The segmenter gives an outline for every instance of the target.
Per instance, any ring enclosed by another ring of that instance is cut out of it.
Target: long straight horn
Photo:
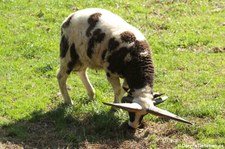
[[[153,106],[147,110],[148,113],[158,116],[167,118],[175,120],[181,122],[185,123],[193,125],[192,124],[192,123],[174,114],[170,112],[159,108],[154,106]]]

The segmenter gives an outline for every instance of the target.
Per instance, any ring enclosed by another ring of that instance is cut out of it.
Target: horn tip
[[[105,102],[101,102],[106,105],[111,105],[113,103]]]
[[[193,123],[189,122],[187,122],[187,124],[191,125],[195,125]]]
[[[165,96],[161,97],[163,101],[167,100],[168,98],[168,96]]]
[[[178,121],[191,125],[192,125],[194,124],[184,119],[180,118],[181,119],[177,119]]]
[[[104,105],[113,106],[113,103],[106,102],[102,102]]]

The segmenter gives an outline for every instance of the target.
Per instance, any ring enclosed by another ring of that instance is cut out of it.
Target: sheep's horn
[[[147,110],[148,113],[158,116],[167,118],[175,120],[181,122],[185,123],[193,125],[192,124],[192,123],[174,114],[170,112],[159,108],[154,106],[153,106]]]
[[[153,94],[153,98],[156,98],[161,96],[165,94],[165,93],[154,92]]]
[[[163,96],[163,97],[158,98],[154,100],[153,99],[153,104],[156,105],[157,105],[163,102],[169,98],[167,96]]]
[[[117,107],[115,108],[120,108],[127,111],[132,112],[142,111],[144,109],[137,103],[111,103],[103,102],[103,104],[110,106]]]
[[[111,103],[103,102],[103,104],[111,106],[118,108],[120,108],[127,111],[132,112],[139,112],[145,110],[146,110],[146,112],[154,115],[167,118],[175,120],[181,122],[189,124],[193,124],[192,123],[174,114],[170,112],[159,108],[153,105],[154,106],[152,106],[148,109],[147,110],[142,108],[142,106],[137,103]]]

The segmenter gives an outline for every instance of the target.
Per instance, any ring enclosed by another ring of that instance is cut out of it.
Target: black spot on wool
[[[120,37],[123,42],[131,43],[135,41],[136,39],[135,35],[131,32],[127,31],[126,31],[122,33],[121,32]]]
[[[145,41],[141,42],[142,41],[135,41],[135,44],[129,48],[124,47],[112,53],[108,58],[109,65],[108,68],[112,73],[117,73],[123,77],[125,78],[130,89],[139,89],[145,86],[146,85],[150,85],[148,86],[153,87],[154,71],[154,69],[150,53],[150,49],[148,45],[147,46]],[[124,59],[125,57],[129,52],[131,56],[131,60],[129,62],[125,62]],[[148,54],[143,55],[140,53],[145,52]]]
[[[123,75],[124,73],[124,68],[126,67],[126,63],[124,61],[125,56],[128,54],[129,50],[128,48],[124,47],[123,47],[118,50],[112,53],[108,58],[109,65],[108,68],[112,73],[118,73],[119,75]]]
[[[60,48],[60,58],[64,58],[65,57],[69,47],[68,39],[63,35],[62,37],[61,35]]]
[[[147,42],[145,41],[140,41],[136,40],[134,46],[135,44],[135,48],[139,50],[138,51],[142,52],[140,51],[146,51],[147,49],[147,53],[148,51],[150,55],[150,48]]]
[[[116,40],[114,37],[110,39],[108,43],[108,49],[111,51],[115,49],[119,46],[119,42],[117,41]]]
[[[87,30],[86,31],[86,36],[89,37],[91,36],[91,32],[95,27],[97,23],[98,22],[100,17],[101,17],[102,14],[100,13],[96,13],[92,14],[88,19],[88,22],[89,26]]]
[[[72,73],[71,72],[74,68],[76,64],[79,60],[79,55],[77,54],[75,44],[73,43],[70,48],[71,61],[68,63],[67,68],[68,66],[67,73],[68,74]]]
[[[65,28],[67,28],[70,24],[71,18],[72,20],[73,15],[72,15],[63,23],[62,27]]]
[[[88,57],[91,58],[94,51],[94,48],[96,43],[100,43],[104,40],[105,34],[106,33],[103,33],[101,29],[96,29],[93,33],[93,34],[88,43],[88,47],[87,52]]]

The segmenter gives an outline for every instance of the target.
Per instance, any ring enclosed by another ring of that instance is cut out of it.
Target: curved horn
[[[163,102],[169,98],[167,96],[163,96],[163,97],[158,98],[154,100],[153,99],[153,104],[156,105],[157,105]]]
[[[115,108],[120,108],[127,111],[132,112],[142,111],[144,109],[141,107],[142,106],[136,103],[111,103],[103,102],[103,104],[110,106],[117,107]]]
[[[181,122],[185,123],[193,125],[192,124],[192,123],[174,114],[168,111],[160,109],[160,108],[153,106],[147,110],[147,112],[154,115],[163,117],[175,120]]]
[[[165,93],[154,92],[153,94],[153,98],[156,98],[161,96],[165,94]]]

